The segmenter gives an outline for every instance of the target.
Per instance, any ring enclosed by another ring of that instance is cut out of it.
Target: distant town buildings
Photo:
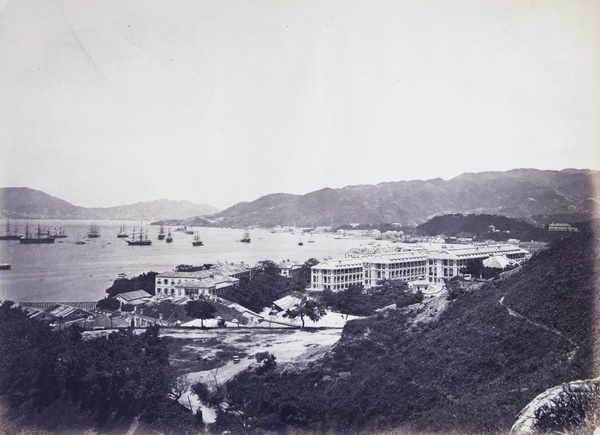
[[[578,232],[578,228],[574,227],[573,228],[570,224],[564,223],[552,223],[548,225],[548,231],[553,231],[574,232]]]

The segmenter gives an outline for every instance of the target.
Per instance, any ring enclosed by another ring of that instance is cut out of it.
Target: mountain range
[[[303,195],[279,194],[266,195],[252,202],[241,202],[214,215],[186,220],[186,224],[226,226],[230,227],[292,225],[301,227],[336,226],[354,223],[365,224],[388,223],[400,223],[404,225],[417,225],[436,215],[454,213],[495,214],[524,219],[534,224],[544,224],[554,220],[578,221],[593,217],[596,205],[600,200],[599,192],[593,188],[600,185],[600,171],[566,169],[561,171],[528,169],[516,169],[503,172],[466,173],[449,180],[440,179],[389,182],[372,185],[349,186],[338,189],[326,188]]]
[[[163,199],[127,205],[103,208],[89,208],[76,206],[68,202],[40,191],[24,187],[17,188],[0,188],[0,215],[7,218],[36,219],[61,219],[130,220],[184,219],[193,216],[212,214],[220,210],[212,206],[204,204],[197,204],[186,201],[178,201]]]
[[[440,179],[388,182],[372,185],[356,185],[336,189],[326,188],[302,195],[279,193],[267,195],[250,202],[241,202],[220,212],[212,206],[181,201],[160,200],[107,208],[83,208],[36,190],[25,188],[0,188],[0,214],[12,218],[161,220],[173,225],[213,226],[238,228],[251,226],[270,227],[281,225],[304,227],[349,225],[355,223],[364,224],[399,223],[405,226],[416,226],[435,216],[454,213],[494,214],[523,219],[532,224],[540,225],[555,221],[577,222],[593,217],[600,196],[600,172],[584,169],[547,170],[529,169],[515,169],[509,171],[466,173],[449,180]]]

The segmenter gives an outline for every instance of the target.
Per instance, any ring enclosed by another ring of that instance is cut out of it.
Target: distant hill
[[[371,317],[347,322],[340,340],[323,360],[294,367],[289,365],[280,371],[263,376],[245,372],[226,386],[234,405],[252,403],[244,409],[248,418],[266,428],[286,427],[317,428],[320,432],[433,433],[507,433],[520,410],[538,394],[562,382],[599,376],[595,352],[599,340],[596,308],[600,300],[594,271],[597,266],[594,247],[599,243],[593,232],[584,228],[580,233],[573,234],[550,245],[548,249],[535,254],[526,265],[492,281],[477,284],[465,290],[447,305],[438,317],[418,307],[410,312],[392,309]],[[600,227],[595,222],[596,235]]]
[[[303,195],[277,194],[268,195],[251,202],[239,203],[219,213],[206,217],[205,224],[230,227],[292,225],[305,227],[324,226],[337,226],[351,224],[400,223],[404,225],[417,225],[436,215],[452,213],[495,214],[524,219],[536,224],[546,224],[557,218],[573,222],[591,218],[600,197],[592,186],[600,184],[600,173],[596,171],[569,169],[558,171],[527,169],[516,169],[504,172],[467,173],[447,181],[439,178],[425,181],[403,181],[382,183],[377,185],[358,185],[336,189],[326,188]]]
[[[547,243],[563,237],[568,234],[561,232],[549,232],[546,227],[537,227],[523,220],[499,215],[477,214],[449,214],[449,215],[436,216],[416,228],[429,236],[442,235],[446,237],[472,237],[476,240],[487,240],[506,241],[510,239],[527,240],[533,240]],[[573,220],[578,216],[570,215]]]
[[[214,213],[219,210],[214,207],[203,204],[196,204],[185,201],[176,201],[163,199],[147,202],[140,202],[135,204],[104,208],[87,208],[74,205],[70,203],[37,190],[23,187],[19,188],[0,188],[0,215],[7,218],[40,219],[60,219],[137,220],[184,219],[189,217]]]
[[[463,234],[468,237],[490,232],[490,226],[492,226],[497,230],[503,232],[509,231],[510,233],[534,230],[534,226],[520,219],[509,218],[505,216],[482,214],[471,214],[467,215],[459,214],[451,214],[433,217],[425,223],[416,227],[423,230],[429,235],[461,236]]]

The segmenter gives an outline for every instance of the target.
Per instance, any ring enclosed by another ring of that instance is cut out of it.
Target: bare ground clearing
[[[249,359],[248,355],[253,356],[258,352],[266,351],[275,355],[278,364],[297,362],[301,364],[316,359],[340,339],[342,329],[307,330],[287,329],[232,329],[224,329],[189,331],[161,329],[161,336],[171,337],[173,341],[169,345],[172,362],[179,372],[187,375],[190,385],[201,381],[214,389],[215,382],[223,384],[255,362],[254,358]],[[180,398],[180,403],[195,410],[201,405],[189,391]],[[214,418],[214,411],[202,406],[205,422],[211,422]],[[234,354],[240,356],[240,362],[235,365],[232,358]]]

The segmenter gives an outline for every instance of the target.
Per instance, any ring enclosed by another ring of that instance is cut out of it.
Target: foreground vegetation
[[[95,427],[101,428],[119,422],[128,422],[136,416],[142,422],[162,431],[184,431],[198,426],[197,417],[178,404],[177,376],[170,364],[165,340],[158,336],[158,328],[149,327],[143,334],[135,334],[131,329],[115,332],[110,335],[84,340],[77,326],[63,331],[52,331],[48,325],[29,319],[21,309],[6,301],[0,307],[0,391],[9,406],[9,418],[48,430],[61,431],[79,424],[84,428]]]
[[[478,286],[477,290],[458,292],[437,321],[414,323],[412,315],[398,310],[348,323],[339,343],[324,360],[303,370],[274,371],[263,374],[252,372],[243,373],[227,385],[230,401],[240,408],[243,404],[247,424],[255,428],[278,429],[290,427],[343,431],[377,431],[397,429],[428,431],[458,431],[462,433],[494,433],[508,431],[520,410],[539,393],[550,387],[571,380],[598,376],[593,353],[595,342],[594,309],[596,301],[594,242],[591,232],[584,231],[556,243],[548,250],[534,257],[526,267],[506,278],[498,278]]]
[[[391,430],[473,433],[501,433],[509,430],[518,412],[535,396],[550,387],[572,380],[596,377],[599,373],[595,308],[598,302],[594,234],[586,229],[553,244],[550,248],[537,254],[524,266],[506,275],[466,288],[455,285],[446,309],[437,317],[425,317],[413,303],[421,301],[423,295],[410,293],[404,283],[386,282],[366,293],[356,286],[339,293],[323,292],[316,302],[344,312],[370,316],[347,323],[340,341],[322,360],[298,367],[278,363],[275,356],[267,352],[255,356],[255,368],[243,372],[225,385],[195,385],[190,387],[200,400],[217,408],[215,431],[230,430],[235,433],[293,429],[346,432],[377,432]],[[94,425],[100,430],[119,421],[128,424],[136,417],[152,431],[191,433],[201,429],[201,415],[194,415],[176,402],[182,392],[176,371],[169,362],[168,344],[155,327],[136,335],[130,328],[85,341],[77,328],[53,332],[47,325],[31,320],[10,302],[0,304],[0,393],[10,406],[9,419],[60,432],[78,422],[83,431]],[[275,264],[265,261],[256,282],[233,296],[259,310],[285,294],[301,291],[302,282],[280,278]],[[553,411],[541,411],[542,427],[556,430]],[[210,308],[190,305],[189,310],[200,318],[210,318]],[[571,430],[577,423],[567,409],[560,416]],[[412,304],[411,310],[394,309]]]

